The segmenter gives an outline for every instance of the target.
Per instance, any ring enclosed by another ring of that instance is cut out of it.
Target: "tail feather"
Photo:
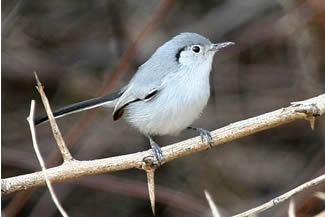
[[[114,100],[121,96],[123,92],[119,91],[114,93],[99,97],[94,98],[70,105],[64,107],[57,110],[53,112],[53,114],[55,118],[59,118],[68,115],[82,111],[92,109],[101,106],[106,105],[110,103]],[[35,125],[38,125],[44,122],[48,121],[48,117],[49,116],[46,115],[35,118],[34,121]]]

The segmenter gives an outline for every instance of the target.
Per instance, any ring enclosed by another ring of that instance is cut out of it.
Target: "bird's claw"
[[[154,156],[156,159],[159,165],[161,165],[163,156],[162,157],[162,152],[159,146],[157,145],[158,146],[153,146],[152,148]]]
[[[200,128],[192,127],[188,127],[188,129],[191,129],[196,131],[199,132],[201,139],[202,143],[207,143],[210,147],[211,148],[212,148],[213,140],[212,142],[212,137],[211,133],[207,130]]]
[[[198,130],[200,134],[201,140],[203,143],[207,143],[210,147],[211,148],[212,148],[213,140],[212,142],[212,137],[211,133],[207,130],[199,128],[198,129]]]
[[[150,143],[153,153],[153,154],[158,163],[158,165],[161,165],[162,163],[162,157],[163,159],[162,151],[161,149],[155,141],[154,142],[150,136],[149,139]]]

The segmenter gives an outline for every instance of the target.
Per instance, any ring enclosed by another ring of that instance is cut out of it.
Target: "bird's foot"
[[[155,141],[149,136],[148,136],[150,143],[154,156],[158,163],[158,165],[161,165],[163,156],[162,154],[162,150],[161,149]]]
[[[188,129],[194,130],[198,132],[199,132],[201,139],[202,143],[207,143],[210,147],[211,149],[213,144],[212,137],[211,133],[207,130],[200,128],[192,127],[188,127]]]

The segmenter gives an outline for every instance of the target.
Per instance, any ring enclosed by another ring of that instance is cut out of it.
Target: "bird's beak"
[[[212,44],[212,46],[209,50],[213,51],[217,51],[221,49],[235,44],[234,42],[224,42],[220,43]]]

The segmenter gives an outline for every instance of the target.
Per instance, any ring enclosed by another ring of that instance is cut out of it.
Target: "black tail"
[[[98,107],[107,103],[121,96],[123,92],[122,91],[118,91],[104,96],[94,98],[70,105],[64,107],[57,110],[53,112],[54,117],[57,118],[74,113],[90,109]],[[35,125],[38,125],[48,120],[48,116],[44,115],[36,118],[34,120]]]

